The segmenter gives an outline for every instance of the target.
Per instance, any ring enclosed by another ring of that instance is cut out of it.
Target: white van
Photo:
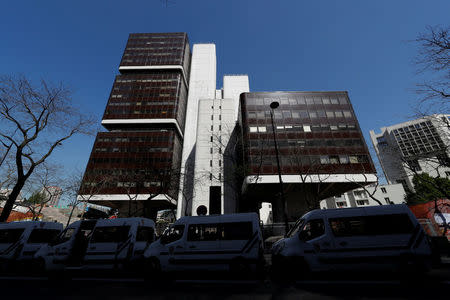
[[[133,267],[143,267],[143,253],[155,239],[155,223],[150,219],[134,217],[130,218],[104,219],[98,220],[89,241],[82,265],[82,269],[106,270],[132,268]]]
[[[36,269],[40,271],[61,271],[67,266],[76,266],[80,265],[86,251],[89,237],[93,230],[97,220],[84,220],[78,221],[72,223],[67,227],[51,242],[47,245],[41,247],[36,253],[34,257],[35,265]]]
[[[31,262],[35,253],[43,246],[48,244],[51,241],[62,231],[63,227],[62,223],[35,221],[24,221],[22,222],[18,222],[4,223],[0,224],[0,261],[2,270],[13,270],[21,267]]]
[[[183,217],[179,219],[164,232],[160,239],[151,245],[144,254],[151,271],[196,271],[203,270],[220,271],[231,270],[237,272],[253,271],[263,263],[263,248],[262,235],[259,225],[259,219],[257,213],[241,213],[237,214]]]
[[[430,265],[431,252],[430,245],[424,231],[413,214],[406,205],[389,205],[358,208],[315,210],[307,213],[294,225],[285,238],[274,244],[271,250],[273,270],[293,271],[297,274],[310,271],[344,271],[388,269],[395,270],[412,267],[424,269]]]

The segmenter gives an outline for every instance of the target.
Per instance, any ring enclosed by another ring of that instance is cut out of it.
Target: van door
[[[185,242],[183,238],[185,229],[185,225],[183,224],[171,225],[165,232],[164,232],[159,241],[165,247],[161,249],[159,254],[161,266],[163,270],[169,271],[176,270],[183,270],[184,265],[179,263],[180,256],[182,255],[186,247]]]
[[[178,264],[183,265],[183,269],[196,270],[205,269],[212,270],[216,270],[221,267],[218,265],[220,260],[223,260],[220,240],[221,228],[219,223],[207,223],[203,224],[189,224],[187,230],[187,236],[185,246],[186,248],[183,253],[176,251]]]
[[[238,222],[230,222],[222,223],[221,249],[223,252],[223,258],[230,261],[236,257],[251,258],[255,259],[258,258],[260,243],[259,231],[254,227],[252,221],[240,221]]]
[[[117,264],[123,261],[127,256],[128,247],[131,242],[131,236],[129,235],[131,226],[129,224],[124,226],[104,226],[95,228],[91,239],[88,248],[85,258],[86,263],[104,265],[117,267]]]
[[[408,250],[408,244],[411,237],[411,233],[414,228],[412,223],[407,215],[392,214],[386,215],[355,216],[331,218],[329,220],[331,229],[334,236],[334,252],[332,256],[332,260],[340,270],[345,270],[352,269],[383,268],[393,264],[398,258],[400,253]]]
[[[321,217],[317,219],[311,219],[306,221],[304,225],[300,231],[297,236],[300,242],[300,246],[303,251],[305,260],[308,266],[311,270],[316,271],[326,270],[327,268],[326,264],[324,264],[324,260],[328,255],[329,250],[331,249],[332,241],[330,236],[327,232],[324,221]]]
[[[141,257],[150,244],[154,241],[154,228],[150,226],[143,226],[139,225],[137,229],[136,240],[134,250],[134,257],[137,258]]]

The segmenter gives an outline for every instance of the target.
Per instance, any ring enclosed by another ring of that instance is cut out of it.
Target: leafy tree
[[[414,185],[414,192],[408,191],[405,199],[409,205],[413,204],[424,203],[441,199],[448,199],[448,194],[450,190],[450,179],[443,177],[432,177],[426,173],[420,174],[415,174],[412,181]]]

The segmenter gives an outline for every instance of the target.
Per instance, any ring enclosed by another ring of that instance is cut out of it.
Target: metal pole
[[[279,181],[279,185],[281,201],[283,210],[283,215],[285,226],[285,234],[287,234],[289,230],[288,223],[287,211],[287,207],[284,195],[283,185],[281,173],[281,172],[278,149],[275,131],[274,125],[273,114],[273,108],[271,103],[271,109],[270,114],[271,112],[271,117],[273,136],[275,148],[277,165]],[[275,108],[279,106],[277,105],[276,104]]]

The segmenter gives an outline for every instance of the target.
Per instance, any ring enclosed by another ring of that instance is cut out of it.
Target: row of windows
[[[353,124],[344,124],[343,123],[336,125],[323,124],[303,125],[276,125],[276,131],[282,131],[303,132],[316,132],[323,131],[352,130],[356,130],[356,126]],[[253,133],[257,132],[264,133],[268,131],[272,131],[272,126],[249,126],[249,132]]]
[[[124,101],[117,101],[117,102],[113,100],[108,103],[108,107],[113,106],[135,106],[133,107],[142,106],[154,106],[158,105],[165,106],[171,106],[175,105],[176,99],[174,99],[167,101],[158,101],[162,99],[158,98],[155,98],[157,99],[153,99],[153,101],[134,101],[130,102]]]
[[[294,167],[310,165],[318,165],[341,164],[353,164],[368,163],[369,161],[367,155],[322,155],[318,156],[296,155],[284,155],[280,157],[282,166],[292,166]],[[252,164],[269,166],[267,165],[276,165],[276,157],[269,155],[260,156],[256,155],[251,155],[250,158]]]
[[[159,108],[153,109],[148,109],[132,110],[128,109],[112,108],[108,108],[105,113],[107,115],[111,114],[114,115],[124,115],[128,114],[135,115],[144,114],[158,116],[167,115],[175,113],[175,108],[171,109],[170,111],[166,109],[157,109]]]
[[[274,119],[305,119],[326,118],[330,119],[339,118],[353,118],[351,111],[347,110],[307,110],[285,110],[281,111],[274,111]],[[249,119],[261,119],[270,118],[270,112],[259,111],[255,112],[249,111],[248,116]]]
[[[163,78],[161,79],[139,79],[140,78],[147,78],[147,76],[145,77],[134,77],[138,79],[121,79],[122,77],[118,77],[120,78],[116,80],[116,83],[174,83],[178,82],[179,78],[174,79],[173,77],[175,77],[172,75],[160,75],[156,76],[151,76],[154,77]],[[123,77],[124,78],[128,78],[131,76],[126,76],[128,77]]]
[[[96,164],[120,164],[122,163],[127,164],[131,163],[138,164],[146,164],[148,165],[159,162],[170,162],[172,159],[169,157],[138,157],[110,158],[106,157],[104,158],[92,158],[91,157],[90,162]]]
[[[299,148],[308,147],[360,147],[364,145],[363,141],[360,139],[301,139],[285,140],[287,139],[280,140],[276,142],[279,148],[290,147],[301,147]],[[273,140],[263,140],[260,139],[256,140],[249,140],[250,147],[254,148],[256,147],[261,148],[265,148],[269,146],[274,146]]]
[[[130,137],[110,137],[112,138],[106,137],[100,137],[96,140],[99,142],[127,142],[125,143],[132,142],[165,142],[170,141],[174,138],[173,137],[172,135],[153,135],[155,136],[150,136]],[[159,133],[160,131],[161,130],[156,131]]]
[[[246,105],[264,105],[269,106],[272,102],[276,101],[280,103],[280,108],[283,108],[283,105],[328,105],[332,104],[334,105],[339,104],[343,105],[349,103],[345,96],[329,96],[331,97],[325,96],[305,96],[293,95],[289,98],[279,98],[281,99],[273,98],[246,98]]]
[[[163,147],[144,147],[140,148],[136,147],[96,147],[94,152],[116,153],[114,152],[131,153],[138,153],[157,152],[171,152],[173,148]]]

